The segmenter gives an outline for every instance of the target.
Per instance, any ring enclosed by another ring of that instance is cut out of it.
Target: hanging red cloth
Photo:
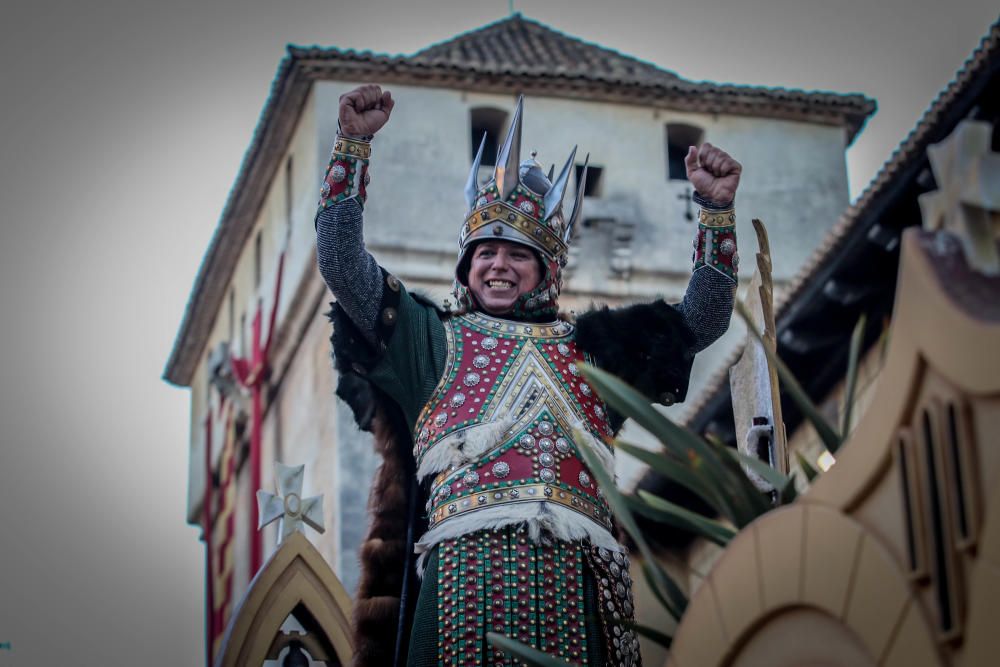
[[[262,342],[262,319],[263,301],[258,299],[256,312],[253,319],[250,358],[232,356],[231,360],[234,376],[239,384],[250,391],[251,399],[250,460],[251,489],[252,495],[261,488],[261,462],[263,407],[263,390],[270,372],[269,361],[269,353],[273,340],[278,309],[286,249],[279,256],[276,280],[266,339]],[[262,538],[257,528],[258,522],[258,510],[256,502],[252,500],[250,504],[250,580],[262,566]]]
[[[203,535],[205,543],[206,563],[206,611],[205,618],[207,639],[206,643],[207,659],[206,664],[212,664],[212,648],[217,631],[214,622],[214,571],[212,559],[213,550],[212,527],[212,504],[213,500],[211,456],[213,423],[211,405],[210,405],[204,421],[205,435],[205,441],[204,471],[205,479],[202,503],[202,513]]]

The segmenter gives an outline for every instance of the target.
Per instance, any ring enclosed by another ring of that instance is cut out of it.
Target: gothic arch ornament
[[[229,624],[215,661],[216,667],[228,667],[263,664],[264,660],[273,659],[289,639],[280,629],[287,618],[294,613],[307,617],[311,626],[306,636],[297,636],[305,649],[316,659],[321,659],[332,665],[348,665],[354,652],[351,637],[351,602],[343,586],[322,556],[302,533],[294,532],[285,539],[255,577]]]
[[[1000,649],[1000,492],[1000,448],[995,445],[1000,422],[1000,281],[969,269],[958,246],[945,235],[910,229],[903,235],[901,266],[889,350],[873,401],[833,466],[792,506],[769,513],[745,529],[724,552],[693,597],[674,638],[669,666],[684,667],[823,664],[928,666],[993,664]]]

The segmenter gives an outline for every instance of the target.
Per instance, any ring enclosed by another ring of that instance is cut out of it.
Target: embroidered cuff
[[[739,258],[737,250],[735,225],[736,219],[734,210],[708,210],[703,208],[699,215],[698,231],[694,241],[693,272],[705,267],[713,268],[736,282],[739,263]]]
[[[371,143],[338,135],[333,149],[324,180],[322,184],[318,206],[322,210],[336,203],[354,197],[363,205],[366,200],[367,193],[366,189],[370,179],[368,168],[371,151]]]

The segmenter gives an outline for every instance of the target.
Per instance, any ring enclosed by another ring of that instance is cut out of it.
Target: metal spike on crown
[[[583,168],[580,176],[573,210],[565,229],[564,234],[564,242],[568,245],[572,237],[572,232],[580,218],[582,214],[583,202],[589,167],[589,152],[586,156]]]
[[[572,214],[567,221],[563,208],[563,200],[574,164],[577,148],[573,148],[558,177],[553,182],[554,164],[547,176],[535,159],[537,152],[532,152],[530,159],[520,162],[520,153],[523,110],[523,96],[519,96],[506,137],[498,152],[492,178],[480,186],[478,177],[486,136],[482,139],[466,184],[465,193],[469,211],[460,236],[461,255],[475,241],[490,239],[505,240],[523,244],[536,249],[549,261],[559,261],[565,258],[572,229],[581,216],[583,193],[587,167],[583,169]]]

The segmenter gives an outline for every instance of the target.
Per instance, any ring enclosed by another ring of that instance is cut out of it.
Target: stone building
[[[204,526],[212,564],[207,577],[216,635],[274,539],[255,533],[255,486],[270,485],[273,461],[306,465],[305,494],[323,493],[327,530],[313,541],[351,592],[357,579],[356,548],[365,530],[368,481],[377,464],[366,436],[358,432],[348,409],[334,399],[326,307],[331,298],[316,269],[313,224],[317,191],[336,131],[338,96],[358,84],[375,81],[392,90],[397,103],[391,120],[375,140],[366,217],[368,250],[408,285],[444,300],[449,289],[464,209],[463,187],[480,136],[495,148],[519,93],[526,96],[522,147],[543,162],[561,164],[574,144],[579,144],[578,162],[589,152],[591,169],[586,188],[584,219],[575,239],[564,306],[582,308],[593,302],[619,303],[659,296],[679,300],[687,281],[694,225],[690,186],[684,178],[682,156],[688,145],[707,140],[726,148],[745,165],[737,208],[745,255],[753,254],[750,216],[767,220],[774,255],[783,258],[774,275],[779,286],[791,279],[831,229],[848,202],[845,151],[874,110],[874,102],[861,96],[688,81],[660,67],[567,35],[517,14],[405,57],[337,49],[289,47],[197,277],[163,377],[191,393],[188,521]],[[726,339],[697,363],[691,397],[728,350]],[[244,391],[212,372],[229,354],[247,361],[236,369]]]

